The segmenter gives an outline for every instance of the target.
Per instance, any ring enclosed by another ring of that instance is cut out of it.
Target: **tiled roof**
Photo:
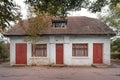
[[[115,35],[115,34],[112,29],[111,29],[104,23],[97,19],[93,18],[85,17],[86,16],[81,16],[79,17],[68,17],[67,20],[67,27],[63,29],[57,29],[53,28],[50,26],[45,30],[41,33],[39,34],[45,34],[43,35],[52,34],[93,34],[91,35],[96,34],[104,34]],[[24,29],[23,31],[23,28],[19,27],[19,23],[15,25],[4,34],[4,35],[8,36],[12,36],[17,35],[17,36],[22,35],[27,35]],[[27,20],[23,20],[23,26],[28,27],[30,26],[28,26],[28,22]]]

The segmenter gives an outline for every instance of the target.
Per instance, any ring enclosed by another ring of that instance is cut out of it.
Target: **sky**
[[[87,9],[82,8],[81,11],[73,11],[69,12],[68,16],[86,16],[94,18],[97,18],[97,15],[93,13],[88,12]],[[27,7],[24,3],[24,0],[14,0],[16,3],[17,4],[21,7],[21,12],[23,16],[22,18],[25,19],[27,18]]]

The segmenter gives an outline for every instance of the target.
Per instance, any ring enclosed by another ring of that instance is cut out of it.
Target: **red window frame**
[[[88,44],[72,44],[72,56],[76,56],[74,57],[81,56],[79,57],[84,56],[86,56],[84,57],[88,56]]]
[[[47,57],[47,44],[36,44],[34,49],[32,46],[32,58],[33,56],[36,57]]]

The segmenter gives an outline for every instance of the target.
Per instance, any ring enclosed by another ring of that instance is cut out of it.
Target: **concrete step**
[[[98,68],[105,68],[109,67],[109,65],[103,64],[94,64],[91,66]]]
[[[62,64],[54,64],[49,66],[53,67],[64,67],[66,65]]]
[[[28,65],[25,64],[15,64],[17,65],[12,65],[12,67],[24,67]]]

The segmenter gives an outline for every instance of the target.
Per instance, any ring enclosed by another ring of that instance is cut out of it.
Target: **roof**
[[[93,18],[91,18],[83,16],[78,16],[80,17],[67,17],[67,27],[63,29],[57,29],[53,28],[50,26],[45,30],[41,33],[39,33],[44,35],[59,34],[83,34],[87,35],[85,34],[90,34],[95,35],[93,34],[98,34],[105,35],[103,34],[108,35],[108,34],[111,35],[115,35],[115,34],[112,29],[111,29],[104,23],[97,19]],[[18,36],[27,35],[27,34],[23,28],[19,27],[19,23],[16,24],[10,29],[6,32],[5,33],[4,35],[9,36]],[[27,26],[28,24],[28,20],[23,20],[23,26]]]

